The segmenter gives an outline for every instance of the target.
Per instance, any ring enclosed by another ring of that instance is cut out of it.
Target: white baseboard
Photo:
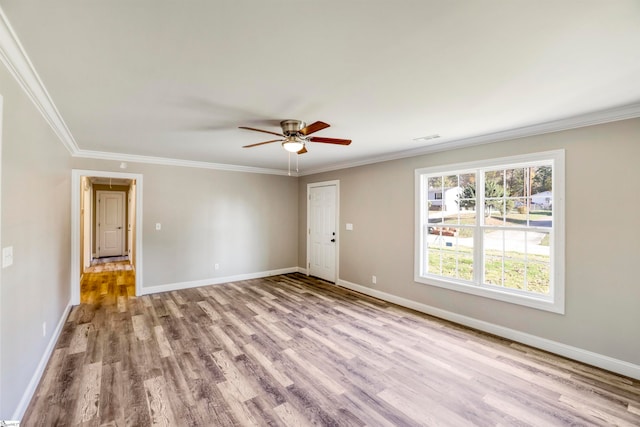
[[[72,307],[71,302],[69,302],[62,314],[45,350],[35,371],[19,403],[12,416],[12,420],[21,420],[34,394],[43,374],[49,360],[68,317]]]
[[[437,317],[518,342],[556,354],[626,376],[640,380],[640,365],[638,365],[586,350],[543,338],[523,332],[444,310],[377,290],[343,280],[338,280],[338,285],[376,298],[409,308]]]
[[[221,284],[230,282],[246,280],[267,277],[277,275],[306,271],[307,270],[301,270],[300,267],[291,267],[287,268],[230,276],[210,278],[193,281],[173,283],[146,287],[142,287],[141,291],[142,295],[154,294],[155,293],[172,291],[197,287],[211,285]]]

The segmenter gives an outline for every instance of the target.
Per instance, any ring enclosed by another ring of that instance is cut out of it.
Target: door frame
[[[335,186],[335,208],[336,232],[335,259],[335,273],[334,284],[338,284],[339,274],[339,250],[341,241],[340,236],[340,180],[332,180],[330,181],[316,182],[307,184],[307,224],[305,233],[306,235],[307,248],[306,255],[306,275],[310,276],[311,248],[310,234],[311,216],[311,202],[310,197],[312,188],[331,186]]]
[[[2,151],[3,139],[3,111],[4,99],[1,93],[0,95],[0,212],[1,214],[2,187],[2,179],[1,181],[2,173]],[[2,377],[2,354],[3,342],[2,337],[0,337],[0,377]],[[2,293],[0,290],[0,331],[2,326]],[[1,259],[0,262],[0,288],[1,290],[2,276]],[[2,215],[0,214],[0,243],[2,243],[1,228],[1,219]],[[2,391],[0,386],[0,402],[2,399]],[[25,409],[27,405],[25,403],[24,407],[18,406]],[[34,392],[35,394],[35,387]]]
[[[96,201],[99,203],[102,193],[118,193],[122,195],[122,229],[121,227],[122,232],[120,244],[120,248],[121,256],[126,253],[125,244],[127,237],[125,234],[128,228],[127,220],[128,216],[127,214],[128,210],[128,201],[127,192],[116,190],[111,191],[107,190],[96,190]],[[96,253],[99,259],[101,256],[100,252],[101,242],[101,223],[100,221],[102,213],[103,205],[99,205],[99,207],[96,211],[96,242],[97,248]]]
[[[143,174],[72,169],[71,190],[71,269],[70,273],[71,293],[71,305],[78,305],[80,301],[80,214],[81,212],[80,201],[82,189],[81,184],[81,177],[121,178],[134,180],[136,181],[135,218],[135,233],[136,237],[135,252],[135,296],[141,295],[143,280],[143,267],[142,263],[143,257],[142,251],[143,245],[143,223],[142,219],[143,209]]]

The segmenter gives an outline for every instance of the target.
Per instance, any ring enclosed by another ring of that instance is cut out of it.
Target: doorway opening
[[[100,171],[72,170],[72,243],[71,298],[74,305],[92,300],[101,295],[122,296],[135,296],[141,294],[142,270],[142,175]],[[113,275],[111,285],[99,278]]]
[[[337,283],[338,273],[339,247],[339,181],[326,181],[328,182],[310,183],[307,187],[307,274],[333,283]]]
[[[107,185],[97,185],[99,178],[92,177],[87,179],[93,188],[92,196],[94,209],[91,216],[91,221],[96,226],[91,228],[91,240],[95,242],[92,252],[92,261],[107,258],[115,258],[127,256],[131,253],[130,242],[126,232],[134,225],[127,221],[127,211],[133,208],[132,203],[127,203],[128,195],[135,183],[130,180],[123,180],[123,185],[117,185],[123,189],[115,189],[113,185],[109,184],[108,189],[97,189]]]

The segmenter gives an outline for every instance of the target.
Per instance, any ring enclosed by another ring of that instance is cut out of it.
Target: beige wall
[[[640,156],[640,119],[630,120],[438,153],[303,177],[298,181],[299,219],[298,265],[304,266],[306,257],[306,207],[305,196],[307,183],[340,179],[340,279],[435,307],[632,363],[640,365],[640,284],[637,267],[640,250],[640,227],[637,222],[640,205],[636,173]],[[566,149],[566,314],[561,315],[421,284],[414,282],[414,172],[417,168],[549,150]],[[354,231],[345,231],[346,222],[354,225]],[[371,285],[371,275],[377,275],[377,285]]]
[[[297,180],[292,177],[157,165],[129,163],[126,172],[143,174],[142,233],[143,287],[147,287],[261,272],[297,266],[298,221]],[[73,168],[80,169],[120,172],[120,162],[73,158]],[[155,231],[155,223],[161,223],[162,229]],[[213,270],[216,263],[220,266],[219,270]]]
[[[0,94],[4,99],[2,139],[1,224],[2,247],[14,246],[14,265],[1,270],[0,303],[0,419],[10,419],[30,381],[60,319],[70,299],[70,155],[23,91],[4,67],[0,67]],[[42,323],[47,322],[47,335],[43,337]]]

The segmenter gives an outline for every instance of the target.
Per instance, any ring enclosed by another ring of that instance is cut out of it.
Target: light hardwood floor
[[[126,300],[129,297],[135,296],[135,274],[130,263],[126,261],[101,263],[94,265],[87,269],[81,280],[80,300],[82,304],[93,304],[99,301],[104,300],[108,302],[115,298],[121,297],[121,302]]]
[[[293,274],[132,298],[124,281],[133,280],[132,272],[105,272],[88,293],[86,302],[73,309],[23,421],[23,426],[85,425],[90,426],[267,426],[339,426],[524,425],[541,426],[564,425],[640,425],[640,382],[357,294],[300,274]]]

